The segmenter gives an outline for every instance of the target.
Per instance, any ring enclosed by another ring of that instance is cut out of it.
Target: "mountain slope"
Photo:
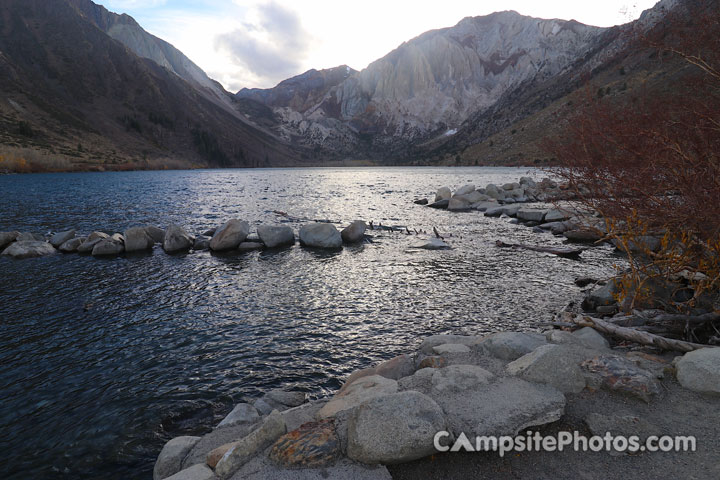
[[[114,168],[131,163],[137,167],[153,167],[172,160],[190,164],[228,166],[243,166],[296,164],[299,157],[297,152],[270,135],[252,127],[231,112],[214,102],[175,72],[152,61],[141,58],[100,29],[96,22],[116,18],[106,15],[90,19],[78,10],[79,0],[4,0],[0,5],[0,121],[4,128],[0,131],[1,143],[34,148],[68,156],[76,168]]]
[[[374,157],[379,155],[391,159],[406,156],[410,147],[447,132],[451,133],[474,113],[493,105],[508,92],[531,80],[547,79],[561,74],[596,45],[605,30],[571,21],[534,19],[509,11],[481,17],[466,18],[453,27],[428,32],[404,44],[328,91],[319,103],[311,107],[304,105],[302,111],[295,109],[291,114],[258,97],[282,116],[286,130],[293,131],[295,140],[307,145],[321,148],[330,154]],[[318,135],[318,130],[327,134]]]

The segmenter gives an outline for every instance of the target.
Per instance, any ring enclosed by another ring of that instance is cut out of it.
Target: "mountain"
[[[283,97],[284,82],[273,89],[253,91],[252,97],[273,111],[277,123],[272,130],[289,142],[312,148],[329,158],[360,158],[395,164],[417,163],[530,164],[545,162],[537,144],[559,122],[551,117],[561,111],[555,103],[572,104],[571,95],[596,80],[612,90],[632,89],[638,71],[662,72],[674,66],[642,61],[642,68],[628,68],[630,75],[620,79],[608,77],[605,73],[620,68],[619,56],[632,57],[630,38],[639,31],[650,29],[678,4],[680,0],[663,0],[637,20],[621,27],[601,28],[566,20],[530,18],[513,11],[498,12],[486,16],[465,18],[453,27],[430,31],[404,43],[384,57],[325,91],[317,103],[304,100],[301,105],[276,102]],[[524,136],[526,122],[535,122]],[[291,80],[293,84],[303,83],[302,76]],[[501,132],[503,138],[487,141]],[[237,96],[248,96],[248,91],[240,91]]]
[[[256,99],[280,112],[286,124],[295,124],[295,133],[307,144],[346,155],[355,153],[400,155],[409,146],[428,137],[450,133],[473,113],[494,104],[508,91],[517,87],[527,80],[549,78],[560,74],[594,46],[605,29],[585,25],[572,21],[534,19],[509,11],[481,17],[465,18],[454,27],[431,31],[403,44],[393,51],[329,90],[319,102],[311,106],[305,104],[291,115],[266,99],[275,97],[282,84]],[[312,132],[313,127],[333,130],[334,135],[307,138],[306,132]]]
[[[295,165],[301,161],[302,152],[280,141],[278,137],[253,124],[240,112],[234,109],[235,99],[216,84],[189,60],[168,44],[143,32],[131,18],[113,14],[87,0],[2,0],[0,7],[0,144],[44,152],[46,156],[66,158],[66,168],[143,168],[190,165],[232,166]]]
[[[123,44],[139,57],[145,58],[153,61],[191,84],[204,94],[207,98],[231,111],[237,110],[232,101],[232,95],[228,92],[217,82],[208,77],[205,72],[171,44],[147,32],[131,17],[125,14],[119,15],[109,11],[89,0],[69,0],[70,4],[76,8],[79,14],[95,25],[112,38]]]
[[[663,0],[633,23],[606,29],[563,20],[530,18],[511,11],[463,19],[453,27],[430,31],[404,43],[360,72],[345,65],[325,70],[310,70],[268,89],[244,89],[231,95],[172,45],[146,32],[131,16],[114,14],[88,0],[3,0],[0,4],[0,171],[5,149],[30,149],[45,158],[62,158],[65,163],[51,168],[147,168],[189,166],[279,166],[365,162],[385,164],[544,164],[552,161],[541,149],[542,140],[560,130],[588,94],[610,97],[617,102],[632,101],[634,92],[651,89],[659,95],[678,86],[687,64],[673,57],[659,57],[656,50],[636,41],[659,29],[659,35],[675,35],[667,14],[696,4],[716,13],[718,0]]]

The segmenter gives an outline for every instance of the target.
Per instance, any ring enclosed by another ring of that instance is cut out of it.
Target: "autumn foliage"
[[[720,288],[720,10],[715,2],[688,2],[690,10],[671,15],[652,31],[639,33],[631,43],[631,48],[643,48],[659,59],[679,58],[683,65],[670,84],[638,89],[622,98],[593,95],[597,87],[589,85],[581,102],[584,106],[569,123],[562,135],[547,142],[545,148],[556,157],[561,166],[555,170],[578,194],[582,204],[600,213],[606,222],[605,235],[621,249],[629,253],[631,267],[623,276],[622,295],[627,307],[632,309],[651,284],[675,282],[686,294],[669,296],[664,306],[680,310],[718,310],[717,293]]]

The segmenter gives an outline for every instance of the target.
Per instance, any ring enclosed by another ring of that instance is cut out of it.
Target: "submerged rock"
[[[450,245],[449,245],[439,238],[433,237],[425,242],[419,243],[413,246],[413,248],[429,250],[442,250],[451,249]]]
[[[264,225],[257,228],[257,234],[261,242],[264,243],[267,248],[277,248],[285,246],[290,246],[295,244],[295,236],[292,228],[285,226],[266,226]]]
[[[55,254],[56,250],[52,245],[44,241],[17,241],[9,245],[2,253],[2,255],[9,256],[16,259],[23,259],[40,257]]]
[[[195,237],[193,244],[193,250],[199,251],[208,250],[210,243],[210,237],[203,235],[199,235]]]
[[[342,237],[334,225],[327,223],[315,223],[302,226],[299,232],[300,243],[307,247],[329,249],[338,249],[342,248]]]
[[[247,222],[236,219],[231,219],[216,230],[210,242],[210,249],[216,251],[221,251],[235,249],[242,243],[249,234],[250,228]]]

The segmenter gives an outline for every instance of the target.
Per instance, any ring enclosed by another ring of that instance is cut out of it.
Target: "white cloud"
[[[254,77],[261,83],[272,84],[296,74],[302,69],[312,42],[311,36],[304,28],[298,13],[275,2],[271,2],[255,6],[249,13],[249,19],[233,31],[216,35],[214,44],[216,50],[228,55],[236,69],[245,70],[250,78]]]

